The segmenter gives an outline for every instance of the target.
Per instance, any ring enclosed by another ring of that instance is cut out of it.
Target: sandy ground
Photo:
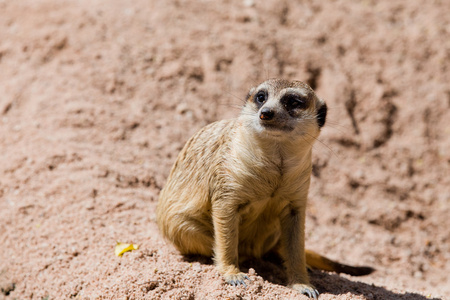
[[[158,195],[180,148],[192,134],[211,121],[238,116],[246,90],[269,77],[306,80],[330,107],[327,124],[314,148],[314,168],[307,219],[307,247],[345,263],[373,266],[378,270],[370,276],[356,277],[313,271],[311,277],[324,299],[450,299],[450,113],[450,6],[447,1],[274,1],[154,1],[98,0],[94,1],[0,0],[0,299],[307,299],[284,286],[285,274],[273,261],[249,261],[241,267],[252,279],[247,288],[227,286],[207,258],[183,258],[158,232],[154,216]],[[116,241],[137,243],[141,247],[120,257],[113,255]]]

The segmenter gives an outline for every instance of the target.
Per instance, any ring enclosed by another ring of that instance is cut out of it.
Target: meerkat
[[[245,104],[239,116],[234,119],[218,121],[203,128],[188,141],[180,153],[160,194],[156,213],[158,225],[162,233],[184,255],[196,254],[213,257],[217,269],[223,275],[226,282],[232,285],[244,285],[248,276],[239,270],[239,261],[252,257],[259,258],[269,252],[276,252],[283,259],[288,281],[288,286],[310,297],[317,298],[319,293],[309,282],[307,266],[323,270],[347,273],[354,275],[366,275],[374,270],[369,267],[352,267],[332,261],[314,252],[305,250],[305,213],[312,166],[311,155],[313,145],[325,123],[327,112],[327,106],[308,85],[302,82],[277,79],[270,79],[251,89],[246,98]]]

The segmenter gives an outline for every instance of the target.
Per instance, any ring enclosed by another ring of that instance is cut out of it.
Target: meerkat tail
[[[367,275],[376,270],[370,267],[364,266],[352,266],[339,263],[331,260],[321,255],[310,250],[306,250],[306,262],[308,266],[314,269],[317,269],[325,271],[330,271],[338,273],[343,273],[348,274],[354,276],[360,276]]]

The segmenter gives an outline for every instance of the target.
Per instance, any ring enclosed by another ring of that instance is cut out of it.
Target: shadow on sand
[[[368,299],[374,299],[393,300],[397,299],[408,300],[443,300],[440,298],[428,298],[422,295],[415,293],[396,293],[381,287],[347,279],[338,275],[316,270],[310,270],[310,278],[311,282],[318,290],[322,294],[342,295],[349,293],[356,295],[361,295]],[[275,255],[270,255],[260,259],[252,259],[245,261],[240,265],[243,272],[248,272],[249,268],[253,268],[257,274],[273,284],[285,285],[287,280],[285,272],[283,268],[281,259]],[[185,260],[191,262],[195,261],[204,264],[214,264],[210,257],[196,256],[184,256]]]

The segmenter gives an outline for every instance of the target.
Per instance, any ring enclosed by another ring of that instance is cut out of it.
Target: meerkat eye
[[[267,99],[267,93],[264,91],[259,91],[255,96],[255,101],[260,104],[264,103]]]
[[[291,108],[298,108],[300,106],[300,102],[295,100],[291,100],[288,102],[288,106]]]
[[[288,111],[299,108],[300,109],[305,109],[307,106],[307,101],[306,101],[297,95],[287,95],[282,98],[282,102]]]

